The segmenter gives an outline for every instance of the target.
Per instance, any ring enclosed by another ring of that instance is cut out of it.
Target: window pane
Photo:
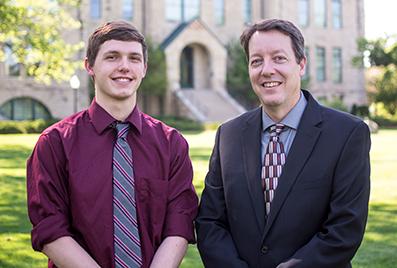
[[[299,25],[304,27],[308,26],[309,22],[309,16],[310,12],[309,5],[309,0],[298,0],[298,17]]]
[[[325,27],[327,26],[326,5],[326,0],[315,0],[315,22],[317,26]]]
[[[11,48],[7,45],[5,45],[5,59],[6,71],[8,75],[13,76],[19,76],[21,72],[21,65],[18,63],[16,58]]]
[[[19,98],[21,99],[17,99],[13,100],[14,111],[12,120],[32,120],[33,118],[33,114],[32,103],[31,99],[25,98]]]
[[[224,0],[214,0],[214,6],[215,20],[215,24],[218,25],[223,25],[225,21],[224,4]]]
[[[183,16],[183,20],[186,21],[199,17],[200,5],[200,1],[198,0],[183,0],[184,9]]]
[[[325,53],[325,48],[321,47],[317,47],[316,50],[316,77],[317,81],[325,81],[326,79],[326,72]]]
[[[0,107],[0,117],[4,117],[5,120],[6,119],[12,120],[12,105],[11,101],[8,101]],[[2,120],[3,118],[0,118]]]
[[[332,76],[333,82],[337,83],[341,83],[342,81],[342,49],[340,48],[334,48],[333,51],[333,69]]]
[[[134,6],[133,0],[123,0],[122,13],[122,17],[127,20],[131,20],[133,17],[133,4]]]
[[[251,22],[252,20],[252,1],[250,0],[245,0],[243,1],[244,5],[243,7],[244,15],[244,22],[247,23]]]
[[[90,12],[91,18],[95,19],[99,19],[101,16],[101,0],[90,0]]]
[[[182,9],[181,11],[182,4],[182,0],[167,0],[166,3],[166,19],[170,21],[181,21],[182,17]]]
[[[341,0],[333,0],[332,3],[332,12],[333,22],[333,26],[335,29],[339,29],[342,28],[342,4]]]

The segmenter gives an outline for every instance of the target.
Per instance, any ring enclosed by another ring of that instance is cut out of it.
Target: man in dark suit
[[[304,72],[306,61],[304,53],[304,39],[300,31],[291,22],[275,19],[259,21],[247,29],[240,39],[247,55],[250,79],[254,90],[261,102],[260,107],[224,124],[219,127],[201,200],[200,209],[196,222],[199,252],[206,267],[249,267],[282,268],[286,267],[335,268],[351,267],[350,262],[362,241],[368,212],[370,163],[369,159],[370,139],[368,127],[359,118],[321,106],[308,91],[302,90],[300,79]]]

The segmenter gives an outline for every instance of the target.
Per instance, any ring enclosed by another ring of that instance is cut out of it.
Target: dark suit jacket
[[[350,263],[362,240],[365,228],[368,210],[370,163],[369,159],[370,139],[368,127],[357,117],[320,106],[308,92],[303,91],[308,102],[282,171],[269,216],[265,216],[264,198],[261,186],[261,140],[262,130],[261,107],[246,113],[235,119],[223,124],[218,130],[202,197],[198,216],[196,220],[199,252],[206,267],[251,267],[272,268],[291,259],[297,259],[301,261],[290,267],[326,268],[351,267]]]

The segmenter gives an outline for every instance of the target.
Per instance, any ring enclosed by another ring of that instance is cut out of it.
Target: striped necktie
[[[264,164],[262,168],[262,185],[264,193],[265,205],[266,211],[266,215],[270,214],[270,209],[271,203],[274,197],[274,194],[278,184],[278,180],[281,175],[283,165],[285,164],[285,158],[286,158],[283,144],[280,140],[279,136],[285,126],[282,124],[277,124],[270,127],[270,138],[264,159]]]
[[[117,135],[117,139],[114,146],[113,153],[113,213],[114,235],[115,265],[116,268],[130,268],[142,266],[142,260],[141,249],[136,211],[135,194],[135,189],[132,159],[132,151],[127,141],[127,136],[129,128],[129,123],[116,123]]]

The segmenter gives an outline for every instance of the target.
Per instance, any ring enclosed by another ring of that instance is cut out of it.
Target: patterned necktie
[[[119,123],[116,125],[117,133],[117,139],[113,151],[113,213],[114,235],[115,263],[116,268],[124,267],[122,268],[141,267],[142,265],[141,248],[137,222],[133,171],[132,158],[132,151],[127,141],[127,136],[129,128],[129,124],[125,123]]]
[[[277,124],[270,127],[270,138],[264,159],[264,164],[262,168],[262,185],[264,193],[265,204],[266,210],[266,215],[270,214],[270,208],[278,182],[278,178],[281,176],[282,168],[285,162],[285,155],[283,143],[279,140],[279,136],[285,126],[282,124]]]

